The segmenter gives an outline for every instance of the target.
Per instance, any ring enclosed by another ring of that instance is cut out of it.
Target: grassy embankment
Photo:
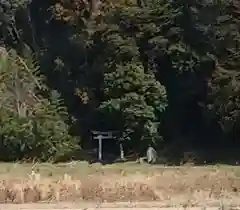
[[[173,167],[165,167],[158,165],[138,164],[134,162],[112,164],[103,166],[99,164],[94,164],[90,165],[86,162],[72,162],[53,165],[54,164],[36,164],[0,163],[0,202],[3,203],[9,202],[20,203],[45,201],[49,202],[60,201],[103,201],[107,202],[120,201],[167,201],[181,202],[195,204],[204,200],[219,199],[227,198],[232,199],[239,197],[240,185],[240,180],[238,177],[240,174],[240,167],[236,166],[217,166],[195,167],[191,166]]]

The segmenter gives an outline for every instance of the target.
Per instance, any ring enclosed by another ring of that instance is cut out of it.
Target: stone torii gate
[[[93,138],[94,140],[98,140],[98,158],[101,162],[102,160],[102,144],[104,139],[109,139],[116,140],[116,135],[113,135],[117,133],[116,131],[109,131],[105,132],[99,131],[92,131]],[[124,152],[122,143],[120,140],[119,144],[120,150],[120,158],[123,159],[124,159]]]

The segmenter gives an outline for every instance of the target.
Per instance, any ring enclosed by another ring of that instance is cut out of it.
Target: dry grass
[[[90,165],[83,162],[53,165],[49,164],[39,164],[35,165],[27,164],[0,164],[0,202],[5,203],[9,202],[18,203],[48,201],[46,202],[57,201],[104,201],[108,202],[121,201],[154,201],[171,200],[186,203],[186,200],[192,204],[207,200],[227,198],[231,199],[239,197],[240,185],[240,180],[237,176],[238,172],[238,167],[194,167],[166,168],[159,166],[140,165],[135,163],[117,164],[106,166],[102,166],[98,164]]]

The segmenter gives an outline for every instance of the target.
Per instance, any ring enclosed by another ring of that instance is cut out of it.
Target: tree
[[[39,76],[38,70],[33,62],[29,59],[27,60],[17,55],[15,51],[11,50],[9,51],[4,51],[0,56],[0,80],[1,78],[0,95],[1,102],[0,111],[0,130],[1,142],[0,146],[1,154],[1,159],[6,160],[13,160],[25,158],[28,159],[51,160],[56,160],[74,151],[78,148],[78,139],[71,137],[68,133],[69,126],[66,122],[68,118],[66,110],[57,99],[51,100],[43,97],[45,91],[47,91],[46,87],[43,82],[43,78]]]
[[[44,93],[46,101],[53,90],[58,90],[67,108],[67,117],[76,116],[78,124],[74,130],[78,135],[86,137],[84,142],[89,142],[88,130],[97,129],[121,129],[123,138],[131,138],[132,147],[137,147],[141,141],[146,146],[149,140],[158,139],[158,136],[163,136],[164,142],[177,142],[177,150],[180,151],[182,147],[195,145],[208,147],[210,143],[216,145],[213,137],[220,133],[226,139],[234,135],[237,139],[238,133],[236,129],[239,125],[238,79],[239,55],[239,5],[237,0],[219,0],[215,1],[203,0],[148,0],[140,1],[134,0],[100,1],[88,1],[82,0],[30,1],[1,0],[0,9],[7,11],[0,18],[0,39],[2,45],[15,48],[22,59],[26,44],[33,51],[40,66],[39,73],[45,76],[46,80],[39,83],[49,87]],[[213,130],[213,123],[220,125],[220,130]],[[155,128],[161,126],[161,132],[157,132]],[[159,107],[166,107],[160,111]],[[44,106],[48,107],[48,101]],[[39,118],[38,122],[43,123]]]
[[[146,145],[151,142],[161,139],[161,134],[158,129],[161,122],[161,114],[165,109],[167,105],[167,101],[165,88],[157,81],[152,73],[145,73],[142,64],[128,63],[124,65],[117,65],[116,70],[111,72],[106,72],[104,75],[104,85],[105,100],[101,103],[100,108],[108,115],[115,116],[116,128],[122,132],[122,138],[125,140],[132,140],[134,145]]]

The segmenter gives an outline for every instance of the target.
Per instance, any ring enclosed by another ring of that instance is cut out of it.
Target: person
[[[149,148],[148,146],[146,157],[147,155],[147,162],[151,164],[152,164],[156,163],[157,159],[157,153],[155,149],[150,145],[149,144]]]

